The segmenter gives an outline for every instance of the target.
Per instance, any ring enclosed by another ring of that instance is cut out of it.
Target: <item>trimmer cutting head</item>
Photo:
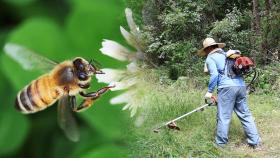
[[[179,130],[177,131],[181,130],[176,124],[175,122],[171,122],[165,125],[166,126],[170,129],[175,130]],[[162,126],[159,127],[153,130],[154,133],[159,133],[161,127],[164,127]]]
[[[171,123],[167,124],[167,127],[170,129],[178,130],[179,132],[180,129],[176,124],[175,122],[169,122]]]

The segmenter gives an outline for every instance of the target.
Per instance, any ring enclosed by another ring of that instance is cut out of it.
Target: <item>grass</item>
[[[280,115],[279,98],[275,96],[261,95],[249,95],[249,106],[254,117],[263,142],[262,150],[255,151],[246,146],[246,139],[242,127],[237,117],[234,115],[231,123],[229,137],[229,144],[224,148],[217,148],[214,143],[216,123],[216,107],[209,107],[203,111],[195,113],[177,122],[177,124],[181,129],[181,131],[175,131],[164,128],[158,133],[154,133],[153,129],[162,123],[181,115],[199,106],[204,104],[203,97],[206,90],[199,89],[194,79],[186,78],[181,78],[174,83],[166,84],[160,84],[159,77],[156,73],[150,72],[149,76],[145,76],[145,87],[142,93],[146,93],[145,97],[137,103],[141,105],[135,120],[135,126],[130,129],[132,134],[131,137],[134,141],[131,143],[132,157],[170,158],[193,157],[209,158],[222,157],[276,157],[280,155],[280,142],[279,144],[280,135],[278,131],[280,129],[279,120]]]

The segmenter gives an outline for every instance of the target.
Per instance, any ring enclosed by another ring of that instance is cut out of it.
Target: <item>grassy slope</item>
[[[153,133],[152,129],[161,123],[183,114],[199,106],[204,104],[203,97],[205,90],[197,90],[194,82],[190,82],[194,79],[183,78],[170,85],[160,85],[156,75],[149,75],[145,80],[147,87],[143,88],[148,95],[137,104],[142,104],[142,108],[135,119],[135,123],[138,127],[131,129],[131,133],[136,133],[131,136],[136,142],[132,143],[133,157],[277,157],[280,153],[280,142],[279,144],[280,135],[278,131],[280,127],[278,122],[280,115],[279,98],[270,96],[260,95],[250,95],[249,100],[250,108],[256,120],[263,142],[263,146],[261,151],[254,151],[246,146],[246,139],[241,125],[235,114],[230,127],[229,145],[224,149],[217,148],[213,145],[214,140],[216,121],[216,107],[210,107],[202,112],[195,113],[189,117],[177,122],[177,126],[181,127],[181,131],[174,131],[166,129],[161,130],[158,134]]]

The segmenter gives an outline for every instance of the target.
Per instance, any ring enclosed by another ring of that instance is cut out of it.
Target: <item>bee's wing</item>
[[[59,100],[58,107],[58,123],[61,128],[62,128],[68,139],[69,139],[72,141],[76,142],[79,140],[80,134],[79,136],[78,126],[76,120],[73,115],[73,112],[71,108],[72,104],[71,106],[70,96],[64,96]]]
[[[4,47],[4,52],[9,56],[20,64],[26,70],[35,70],[48,71],[54,68],[57,64],[57,63],[51,60],[39,55],[24,47],[20,45],[12,43],[6,43]]]

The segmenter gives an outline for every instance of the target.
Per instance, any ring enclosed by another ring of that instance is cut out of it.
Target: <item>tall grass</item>
[[[230,144],[225,148],[217,148],[214,143],[216,123],[216,107],[208,107],[203,111],[194,113],[191,115],[177,122],[177,124],[181,129],[181,131],[176,131],[165,128],[161,129],[159,133],[154,133],[153,129],[163,123],[192,110],[204,104],[203,96],[206,90],[199,89],[194,79],[186,78],[180,78],[175,82],[168,84],[160,84],[160,78],[155,72],[149,72],[149,76],[145,76],[145,85],[141,93],[145,93],[143,99],[138,101],[141,106],[135,119],[135,127],[131,128],[132,137],[135,141],[131,144],[132,154],[133,157],[145,157],[158,158],[167,157],[169,158],[182,157],[241,157],[248,156],[248,152],[244,152],[232,151],[232,147],[237,147],[246,143],[246,139],[239,121],[235,115],[233,118],[230,129]],[[270,112],[274,107],[275,109],[276,98],[270,99],[260,96],[252,96],[253,102],[257,101],[256,105],[259,104],[261,99],[266,106],[264,107],[254,107],[252,111],[254,115],[261,116],[264,111]],[[250,150],[248,147],[246,150]]]

